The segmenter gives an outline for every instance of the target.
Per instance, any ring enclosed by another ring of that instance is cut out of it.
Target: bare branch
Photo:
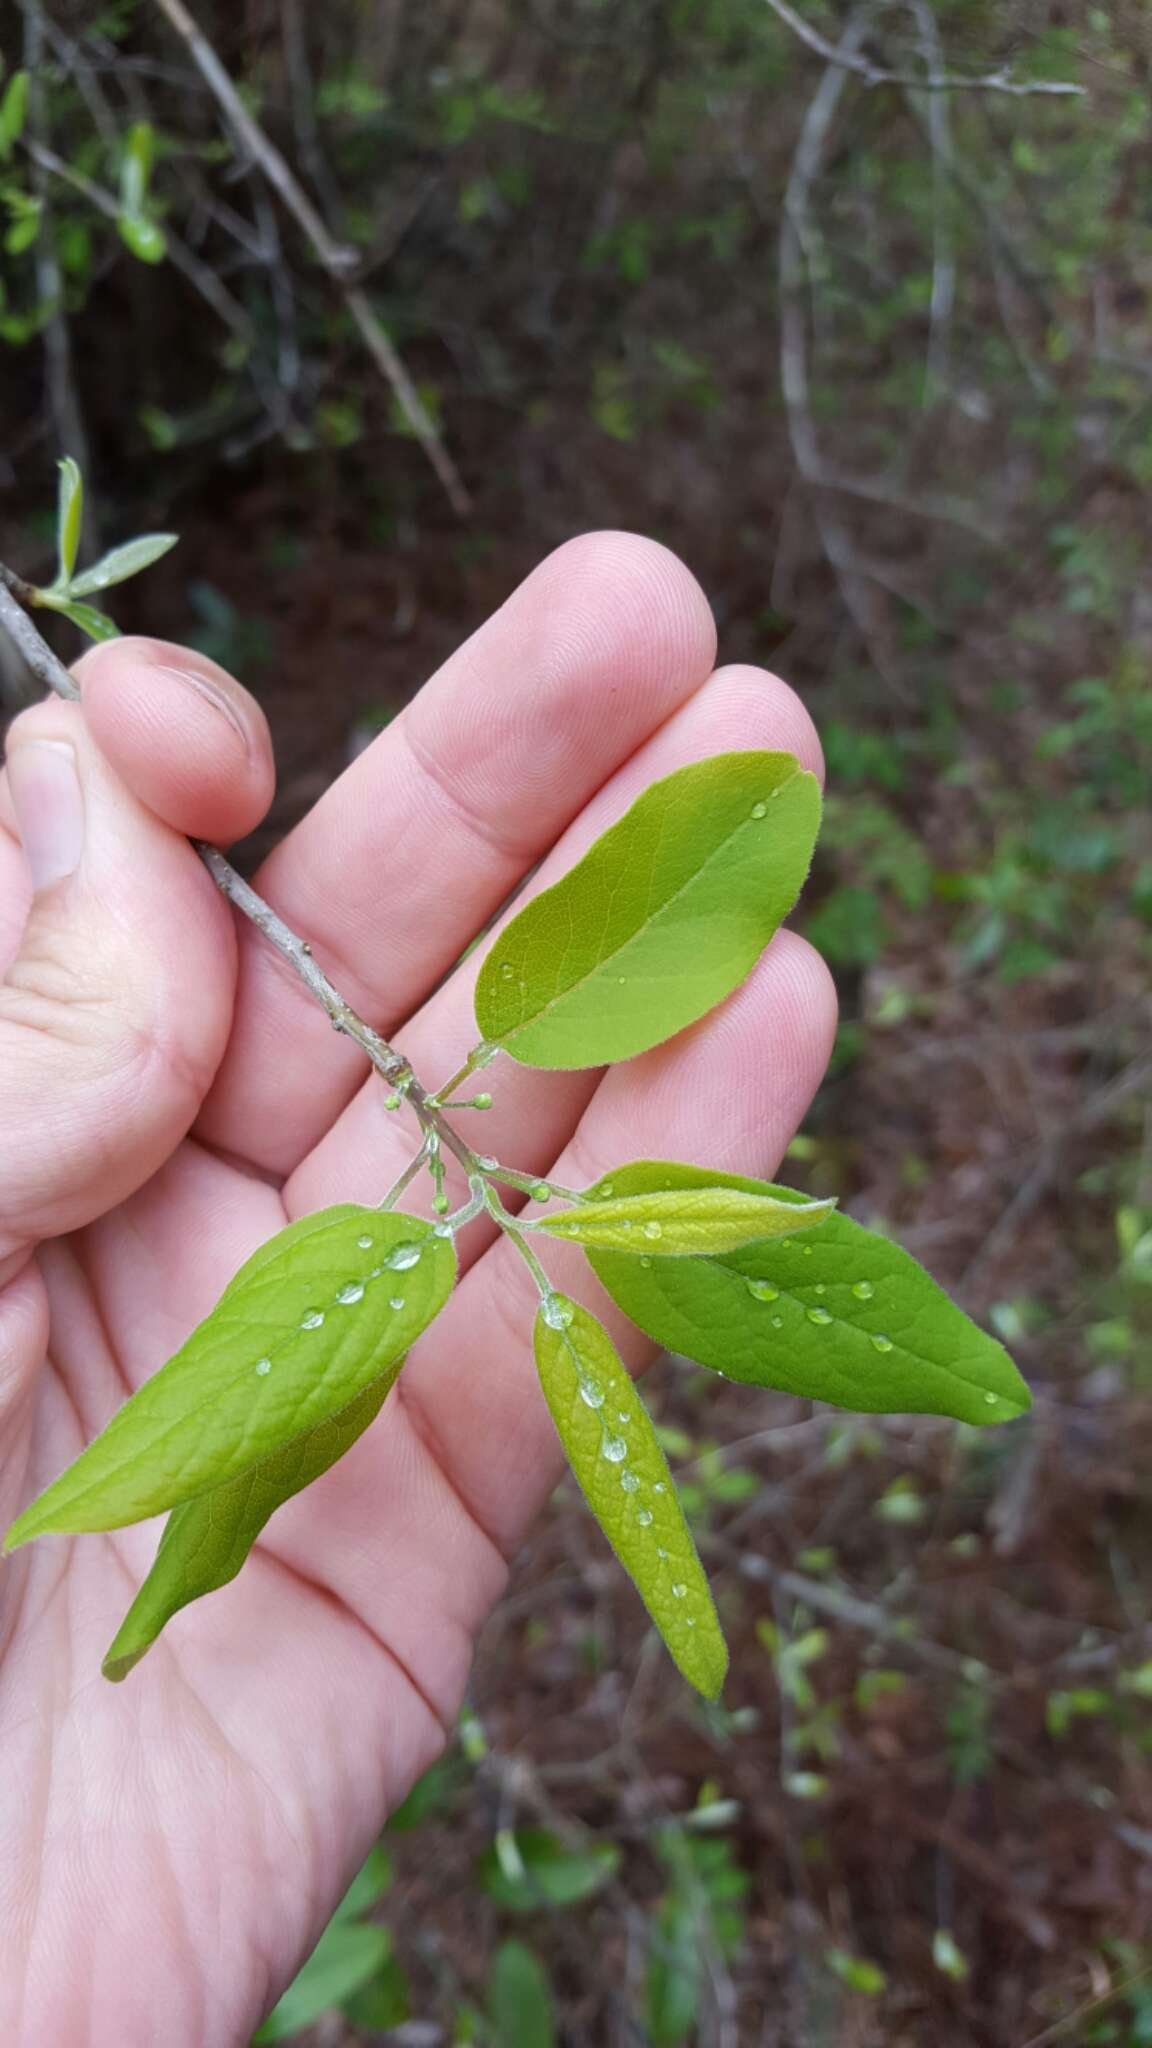
[[[870,87],[889,84],[932,92],[971,91],[990,91],[1017,97],[1085,97],[1085,88],[1072,82],[1056,81],[1016,81],[1002,70],[974,76],[953,75],[935,71],[925,74],[900,72],[876,65],[860,51],[846,49],[844,38],[838,45],[830,42],[799,15],[787,0],[765,0],[770,9],[811,50],[826,62],[852,73]]]
[[[296,221],[325,272],[336,285],[370,355],[439,478],[454,509],[463,517],[471,510],[471,500],[446,447],[392,341],[362,287],[351,280],[359,264],[359,252],[335,240],[287,162],[246,108],[229,74],[181,0],[156,0],[157,5],[180,37],[243,148],[260,169]]]

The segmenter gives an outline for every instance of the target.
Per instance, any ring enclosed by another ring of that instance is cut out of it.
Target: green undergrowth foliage
[[[433,1324],[457,1284],[457,1235],[483,1217],[521,1252],[537,1289],[533,1345],[543,1395],[584,1496],[683,1674],[708,1699],[721,1693],[728,1653],[703,1568],[653,1423],[608,1330],[584,1304],[553,1288],[543,1261],[555,1239],[582,1249],[605,1293],[648,1339],[731,1379],[862,1411],[938,1413],[974,1425],[1008,1420],[1028,1408],[1028,1391],[1003,1347],[969,1320],[905,1251],[838,1212],[832,1202],[683,1161],[631,1160],[583,1190],[562,1188],[472,1151],[447,1121],[457,1089],[504,1058],[545,1070],[599,1067],[649,1051],[708,1014],[744,981],[794,903],[810,866],[821,814],[817,781],[788,754],[752,751],[711,756],[653,784],[560,881],[531,898],[491,943],[475,988],[478,1043],[450,1082],[428,1095],[409,1071],[387,1103],[416,1110],[422,1142],[380,1207],[343,1204],[294,1221],[243,1264],[206,1320],[8,1530],[7,1550],[43,1535],[112,1529],[168,1513],[156,1559],[103,1663],[106,1677],[123,1680],[181,1608],[234,1578],[275,1508],[331,1467],[375,1420],[413,1345]],[[73,590],[80,479],[63,464],[59,516],[61,586]],[[88,579],[127,573],[158,553],[156,538],[115,551]],[[432,1222],[393,1206],[421,1170],[432,1180]],[[445,1187],[445,1154],[465,1170],[467,1196],[453,1212]],[[503,1184],[530,1196],[514,1215],[498,1193]],[[491,1105],[487,1087],[470,1106]]]

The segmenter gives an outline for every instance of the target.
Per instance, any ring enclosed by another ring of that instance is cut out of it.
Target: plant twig
[[[181,0],[155,0],[179,37],[242,145],[261,170],[299,226],[323,269],[335,284],[371,358],[394,395],[399,408],[441,482],[454,510],[463,517],[472,509],[469,494],[393,342],[354,275],[359,265],[359,251],[335,240],[287,162],[247,109],[223,63]]]
[[[1039,80],[1015,81],[1002,69],[979,75],[953,75],[933,70],[927,74],[901,72],[878,65],[858,50],[846,48],[843,39],[838,45],[830,42],[784,0],[765,0],[770,9],[811,50],[829,63],[852,73],[870,87],[888,84],[934,92],[969,91],[990,91],[1017,97],[1085,97],[1085,88],[1072,82]]]

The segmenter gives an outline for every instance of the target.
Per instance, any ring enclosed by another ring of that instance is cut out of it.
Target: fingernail
[[[73,874],[81,859],[84,831],[84,807],[74,748],[64,740],[25,740],[11,749],[6,762],[11,798],[34,894]]]
[[[247,754],[250,750],[250,736],[243,719],[225,690],[211,678],[197,671],[168,665],[158,665],[155,672],[188,688],[219,712],[240,738]]]

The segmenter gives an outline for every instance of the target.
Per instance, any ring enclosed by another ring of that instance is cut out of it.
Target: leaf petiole
[[[542,1300],[547,1301],[555,1291],[547,1273],[532,1249],[515,1219],[509,1214],[489,1181],[485,1181],[483,1191],[484,1206],[493,1217],[500,1228],[517,1249],[532,1273]]]

